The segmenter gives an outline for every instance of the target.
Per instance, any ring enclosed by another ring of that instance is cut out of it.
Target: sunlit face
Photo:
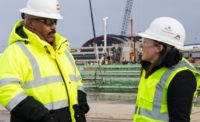
[[[140,48],[142,48],[142,59],[143,61],[147,61],[153,63],[159,59],[161,50],[160,48],[160,44],[157,42],[151,39],[143,38],[143,40],[141,44],[140,43]]]
[[[35,31],[38,36],[45,41],[46,41],[51,44],[54,43],[55,39],[56,28],[57,20],[55,19],[46,18],[34,17],[36,18],[31,18],[32,23],[34,23],[32,27]]]

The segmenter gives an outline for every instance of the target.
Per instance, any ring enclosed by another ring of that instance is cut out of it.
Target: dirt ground
[[[105,121],[98,121],[101,122],[111,122],[107,120],[119,120],[115,122],[132,122],[133,114],[135,105],[127,104],[118,104],[100,103],[91,103],[90,106],[91,110],[90,111],[87,115],[87,119],[88,118],[91,120],[96,118],[97,119],[101,119]],[[192,110],[191,122],[200,122],[200,107],[195,107],[193,111]]]
[[[90,107],[90,110],[88,114],[86,115],[87,117],[88,122],[132,122],[133,115],[135,104],[134,106],[135,96],[134,94],[125,93],[121,94],[109,93],[91,93],[89,94],[88,95],[88,99]],[[192,110],[191,122],[200,122],[200,107],[194,107],[193,112]],[[9,114],[1,105],[0,108],[0,122],[9,122]]]

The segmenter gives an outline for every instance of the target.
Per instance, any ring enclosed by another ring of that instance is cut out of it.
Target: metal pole
[[[97,52],[98,48],[96,40],[96,35],[94,22],[93,15],[92,7],[91,0],[89,0],[90,9],[91,19],[92,23],[93,33],[95,43],[94,47],[95,45],[96,51],[97,53],[98,51]],[[99,56],[96,56],[97,61],[98,63],[99,57]]]
[[[93,14],[92,7],[91,0],[89,0],[90,10],[92,23],[93,31],[93,33],[95,41],[96,41],[96,36],[94,23]]]

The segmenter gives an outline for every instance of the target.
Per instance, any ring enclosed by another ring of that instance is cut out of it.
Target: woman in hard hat
[[[179,50],[183,49],[184,42],[185,38],[185,31],[183,25],[175,19],[168,17],[160,17],[154,20],[153,20],[148,29],[144,32],[139,34],[142,38],[143,43],[140,45],[143,51],[141,64],[142,68],[141,74],[140,83],[138,87],[138,94],[136,103],[135,114],[133,120],[135,122],[190,122],[190,117],[192,105],[193,97],[197,95],[197,89],[199,85],[200,75],[194,68],[182,55]]]
[[[0,102],[11,114],[11,122],[86,122],[85,114],[89,111],[89,107],[87,103],[86,94],[83,89],[82,78],[77,68],[73,57],[69,50],[69,41],[58,33],[56,33],[57,21],[63,17],[60,14],[60,7],[57,0],[28,0],[26,7],[20,10],[24,19],[16,23],[10,36],[9,45],[1,56],[0,63]]]

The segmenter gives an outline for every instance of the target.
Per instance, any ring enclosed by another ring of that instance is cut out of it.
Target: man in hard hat
[[[144,39],[141,45],[142,49],[142,62],[141,60],[142,69],[140,81],[138,89],[138,94],[136,102],[136,108],[133,122],[190,122],[190,117],[192,105],[193,97],[197,95],[197,89],[199,85],[200,81],[200,75],[190,63],[185,59],[179,51],[183,49],[184,42],[185,38],[185,31],[183,26],[180,22],[173,18],[169,17],[159,17],[152,21],[148,29],[144,32],[138,34]]]
[[[10,111],[11,115],[11,122],[86,122],[85,114],[90,110],[86,100],[86,94],[83,90],[81,77],[73,58],[68,48],[69,44],[67,39],[56,33],[57,20],[62,19],[60,12],[60,7],[57,0],[28,0],[26,7],[20,10],[22,14],[23,20],[16,23],[11,33],[9,40],[9,46],[4,52],[1,57],[0,64],[0,103]]]

